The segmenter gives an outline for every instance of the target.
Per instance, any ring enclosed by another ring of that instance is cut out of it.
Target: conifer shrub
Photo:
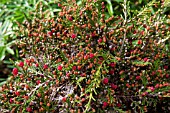
[[[151,2],[141,11],[132,17],[127,16],[130,9],[127,6],[126,0],[122,6],[123,12],[122,16],[107,16],[106,2],[102,2],[101,0],[86,0],[86,2],[82,2],[78,4],[74,1],[59,1],[58,6],[62,8],[55,18],[45,18],[45,13],[40,13],[37,9],[37,16],[30,22],[27,21],[22,24],[19,24],[20,28],[18,32],[18,42],[17,44],[20,49],[20,56],[23,60],[14,62],[15,66],[12,72],[10,79],[7,84],[3,85],[1,93],[0,102],[1,105],[0,110],[4,112],[27,112],[36,113],[40,112],[57,113],[89,113],[93,112],[100,113],[104,112],[109,113],[124,112],[129,110],[133,112],[148,112],[152,109],[152,112],[162,111],[168,113],[170,104],[168,99],[170,91],[170,54],[169,45],[170,27],[167,20],[170,18],[162,13],[164,7],[163,3],[155,2]],[[157,8],[156,12],[153,15],[147,7],[152,6]],[[42,8],[41,3],[37,8]]]

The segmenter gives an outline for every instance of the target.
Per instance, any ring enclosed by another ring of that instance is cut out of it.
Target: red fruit
[[[62,100],[64,102],[66,102],[67,98],[65,97],[63,97]]]
[[[24,96],[24,97],[27,101],[29,98],[29,96]]]
[[[76,70],[77,68],[78,67],[74,66],[73,65],[72,70]]]
[[[143,91],[142,96],[146,96],[148,93],[149,92],[144,92]]]
[[[20,92],[16,91],[15,94],[15,95],[20,96]]]
[[[61,5],[62,4],[58,3],[58,7],[61,7]]]
[[[117,85],[114,85],[112,82],[111,87],[113,90],[117,89]]]
[[[169,76],[170,75],[166,74],[166,78],[169,78]]]
[[[73,18],[71,17],[69,17],[69,21],[73,21]]]
[[[36,95],[39,97],[41,97],[41,94],[39,93]]]
[[[146,62],[148,61],[148,58],[145,58],[143,59],[145,63]]]
[[[140,80],[141,79],[140,76],[136,76],[136,80]]]
[[[136,34],[138,32],[135,30],[134,29],[133,34]]]
[[[75,39],[73,38],[76,38],[76,34],[72,34],[71,37],[71,38]]]
[[[119,103],[115,106],[120,107],[121,107],[121,104]]]
[[[99,60],[103,61],[105,59],[102,57],[103,56],[99,57]]]
[[[52,36],[54,34],[51,32],[52,31],[48,32],[48,35]]]
[[[39,84],[41,83],[41,80],[37,80],[36,83]]]
[[[15,102],[13,100],[13,98],[10,98],[9,102],[11,103]]]
[[[43,69],[47,69],[48,67],[48,65],[46,63],[43,67]]]
[[[108,84],[108,80],[109,82],[108,78],[104,78],[103,80],[103,84]]]
[[[79,76],[84,77],[86,77],[86,75],[87,74],[83,73]]]
[[[146,28],[147,27],[146,24],[143,24],[143,27]]]
[[[28,34],[28,37],[32,37],[32,34]]]
[[[142,40],[138,40],[138,43],[139,45],[142,44]]]
[[[81,70],[81,66],[76,67],[79,69],[77,70]]]
[[[114,70],[109,70],[109,74],[112,75],[114,74]]]
[[[24,66],[24,62],[21,61],[18,65],[19,67],[23,67]]]
[[[37,67],[39,67],[39,64],[37,63],[34,65]]]
[[[12,74],[15,76],[18,74],[18,69],[17,68],[13,68]]]
[[[115,67],[115,63],[113,62],[112,62],[108,65],[113,68]]]
[[[70,74],[68,73],[66,73],[66,77],[70,77]]]
[[[159,84],[157,84],[156,83],[155,88],[159,88]]]
[[[165,68],[167,71],[168,67],[169,66],[164,66],[164,70]]]
[[[108,103],[107,102],[103,102],[103,106],[105,109],[108,105]]]
[[[98,41],[98,43],[102,43],[103,39],[101,38],[99,38]]]
[[[62,66],[60,64],[57,69],[60,71],[62,70]]]
[[[149,87],[149,89],[153,92],[155,90],[154,87]]]
[[[154,70],[152,73],[152,75],[153,77],[156,73]]]
[[[91,36],[94,37],[97,35],[94,33],[92,33]]]
[[[146,33],[143,31],[141,31],[140,34],[143,35]]]
[[[93,58],[94,56],[94,54],[92,53],[90,53],[90,58]]]
[[[128,87],[129,89],[130,85],[129,83],[128,83],[126,83],[126,87]]]
[[[25,60],[25,61],[27,64],[28,66],[30,64],[30,60],[28,59]]]
[[[26,110],[28,112],[32,112],[32,108],[31,107],[27,107]]]
[[[84,56],[84,60],[86,60],[90,57],[87,55],[86,55]]]
[[[53,33],[56,31],[53,29],[50,31]]]

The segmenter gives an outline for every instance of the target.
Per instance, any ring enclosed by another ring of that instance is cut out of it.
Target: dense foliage
[[[21,112],[57,112],[61,113],[72,112],[84,113],[97,112],[97,113],[104,112],[122,112],[130,110],[134,112],[160,111],[168,113],[170,104],[168,99],[170,91],[170,82],[169,78],[170,72],[170,51],[169,43],[170,29],[169,18],[165,13],[161,13],[166,10],[163,2],[157,2],[151,1],[140,11],[131,14],[130,4],[125,0],[122,4],[122,15],[113,15],[106,6],[107,2],[102,2],[102,0],[88,0],[80,2],[72,1],[68,1],[66,2],[62,1],[56,4],[62,9],[57,15],[57,17],[47,18],[47,12],[42,12],[43,6],[41,1],[37,6],[37,12],[34,19],[25,21],[22,25],[18,23],[19,29],[17,36],[18,38],[17,46],[21,49],[20,56],[24,59],[14,62],[16,67],[13,68],[12,75],[9,82],[2,87],[2,91],[0,99],[0,110],[4,112],[9,112],[9,110]],[[149,9],[152,5],[154,12]],[[106,12],[110,12],[109,16]]]

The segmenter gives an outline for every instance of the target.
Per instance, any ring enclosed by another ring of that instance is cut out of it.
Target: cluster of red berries
[[[122,17],[116,16],[107,17],[105,14],[106,7],[104,2],[87,0],[89,1],[79,6],[74,2],[65,3],[65,5],[59,2],[58,6],[62,9],[57,18],[47,19],[40,19],[36,18],[32,23],[27,23],[23,33],[22,27],[20,33],[27,38],[20,39],[19,47],[21,48],[21,56],[25,60],[18,63],[12,72],[12,81],[8,84],[3,86],[3,91],[9,90],[3,95],[4,99],[0,98],[0,102],[7,103],[2,105],[4,109],[10,108],[16,111],[17,110],[24,112],[42,112],[46,111],[51,112],[76,112],[76,108],[79,113],[94,111],[92,112],[108,111],[117,107],[124,110],[131,109],[133,110],[136,105],[130,106],[133,100],[138,102],[138,106],[143,101],[153,97],[156,95],[160,97],[163,95],[167,95],[169,91],[161,91],[161,89],[170,87],[169,81],[170,67],[170,57],[165,47],[157,43],[158,38],[166,36],[166,34],[155,36],[153,29],[158,33],[167,32],[169,26],[163,23],[159,26],[154,25],[148,21],[143,20],[139,17],[134,17],[137,19],[128,21],[127,25],[122,26],[124,21]],[[122,43],[125,30],[127,35],[126,44]],[[161,21],[154,16],[150,16],[152,20]]]

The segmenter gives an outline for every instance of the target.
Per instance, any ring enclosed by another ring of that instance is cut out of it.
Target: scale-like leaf
[[[13,55],[14,55],[14,50],[9,47],[6,47],[7,52]]]

